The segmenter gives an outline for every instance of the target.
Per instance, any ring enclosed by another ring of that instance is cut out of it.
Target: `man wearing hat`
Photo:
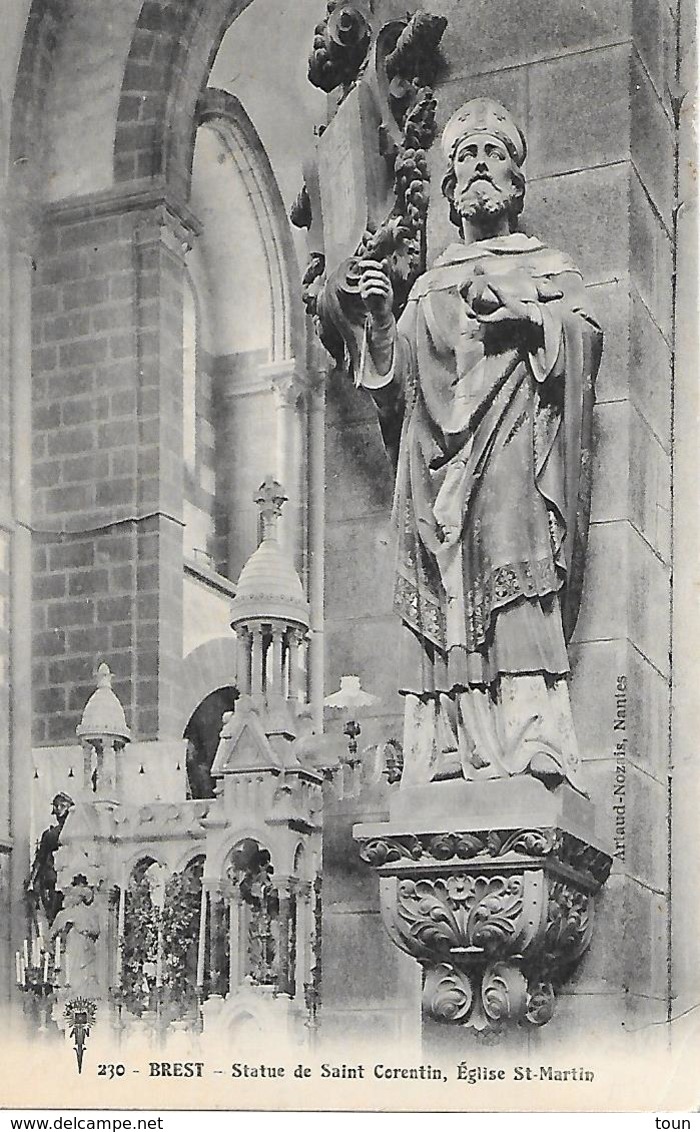
[[[590,499],[589,464],[593,387],[602,348],[602,331],[589,313],[581,274],[566,256],[515,230],[524,199],[525,138],[507,110],[491,100],[475,99],[462,106],[446,124],[442,143],[448,166],[442,187],[461,240],[448,248],[414,286],[398,324],[392,316],[392,285],[378,262],[364,263],[359,288],[369,318],[361,383],[370,390],[385,421],[402,418],[394,507],[398,541],[395,605],[408,631],[401,685],[406,701],[404,785],[460,775],[472,780],[531,773],[552,787],[565,779],[583,792],[569,697],[567,647],[578,614]]]

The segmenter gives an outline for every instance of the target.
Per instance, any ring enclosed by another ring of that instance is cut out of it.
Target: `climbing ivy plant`
[[[158,942],[159,930],[162,938],[162,982],[161,1005],[169,1020],[182,1017],[193,1005],[196,999],[196,972],[203,861],[197,858],[182,872],[173,874],[166,883],[164,904],[162,911],[154,904],[147,866],[132,876],[125,898],[125,924],[123,940],[121,1001],[127,1009],[138,1016],[155,1006]]]

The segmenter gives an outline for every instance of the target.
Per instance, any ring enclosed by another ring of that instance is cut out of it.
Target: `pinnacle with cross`
[[[281,514],[283,505],[288,499],[281,484],[269,474],[260,486],[254,500],[259,506],[262,524],[262,539],[276,538],[277,521]]]

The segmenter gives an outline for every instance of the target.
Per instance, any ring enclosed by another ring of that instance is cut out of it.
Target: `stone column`
[[[217,435],[221,435],[221,444],[217,452],[217,496],[218,526],[227,576],[235,583],[245,562],[257,547],[259,539],[257,508],[251,502],[252,494],[268,472],[276,434],[274,402],[269,382],[259,371],[259,360],[256,351],[254,357],[244,354],[231,359],[219,359],[214,362],[214,397],[217,415]]]
[[[116,675],[115,687],[139,738],[179,737],[182,646],[182,301],[185,251],[199,227],[184,205],[166,197],[162,188],[130,192],[118,189],[48,205],[33,281],[33,360],[34,432],[33,517],[36,530],[34,563],[35,739],[40,746],[70,741],[89,690],[96,655],[105,658]]]
[[[206,963],[206,943],[208,912],[208,888],[203,879],[200,897],[200,911],[198,933],[196,986],[198,996],[202,996],[204,988]]]
[[[101,997],[106,999],[111,985],[114,937],[113,932],[115,907],[113,902],[114,890],[108,887],[106,879],[100,884],[95,884],[94,904],[98,913],[99,935],[96,945],[97,977]]]
[[[4,788],[10,809],[4,813],[0,833],[0,867],[4,878],[9,871],[9,893],[13,916],[8,907],[1,912],[10,938],[2,977],[3,994],[12,987],[10,956],[20,949],[26,933],[24,888],[34,847],[29,842],[31,779],[31,765],[26,756],[32,741],[33,688],[32,683],[32,596],[29,582],[32,570],[31,519],[32,457],[29,439],[32,435],[32,377],[31,286],[35,240],[30,212],[18,197],[3,211],[9,246],[6,280],[8,289],[3,295],[3,314],[9,314],[9,379],[10,423],[9,482],[3,490],[3,499],[10,500],[10,512],[0,503],[1,563],[5,577],[2,591],[10,597],[8,622],[12,672],[5,718],[10,721],[8,780]]]
[[[242,914],[242,899],[235,885],[233,890],[229,897],[229,992],[233,994],[244,978],[244,950],[245,942],[243,938],[243,928],[244,918]]]
[[[313,928],[312,909],[312,887],[310,882],[303,882],[298,885],[296,904],[296,948],[295,997],[303,1002],[306,985],[310,982],[311,974],[310,950],[311,936]]]
[[[276,477],[284,486],[288,499],[279,524],[280,540],[292,555],[297,569],[301,567],[304,542],[304,527],[305,487],[302,480],[302,472],[304,452],[304,437],[303,418],[305,383],[297,369],[294,358],[261,367],[261,375],[268,379],[275,396],[275,410],[277,427],[276,460]]]
[[[150,578],[157,602],[157,657],[153,656],[153,646],[148,627],[136,626],[137,689],[136,708],[157,706],[158,737],[174,736],[173,725],[179,723],[180,674],[182,657],[183,456],[182,421],[183,382],[182,357],[182,322],[185,255],[199,229],[198,222],[183,211],[162,204],[136,226],[134,234],[139,322],[136,338],[136,359],[142,378],[136,395],[140,443],[145,446],[150,424],[157,441],[157,463],[154,476],[146,452],[139,453],[137,467],[139,482],[139,513],[157,512],[142,524],[143,532],[157,548],[157,570],[141,568],[145,586]],[[151,287],[157,282],[159,305],[152,315]],[[139,565],[149,557],[142,536],[139,548]],[[153,706],[148,688],[157,680],[157,704]],[[141,727],[141,737],[149,730]]]
[[[251,690],[251,653],[252,647],[251,634],[248,628],[244,626],[239,626],[236,631],[237,637],[236,653],[237,657],[237,670],[236,677],[238,689],[241,694],[249,694]]]
[[[281,993],[289,994],[292,981],[292,973],[290,969],[290,916],[293,905],[292,894],[293,878],[280,878],[276,884],[279,902],[278,925],[277,985]]]
[[[121,987],[123,975],[123,945],[125,930],[126,879],[123,877],[120,882],[118,893],[117,927],[116,938],[115,982],[116,987]]]
[[[271,685],[268,686],[268,695],[272,693],[278,696],[284,695],[283,650],[283,633],[282,629],[273,627],[272,633],[271,656]]]
[[[225,929],[224,904],[221,893],[217,887],[211,887],[209,891],[210,909],[209,965],[210,969],[210,994],[221,994],[223,986],[224,964],[224,933]]]
[[[302,689],[302,676],[300,660],[300,650],[303,640],[303,636],[301,632],[297,630],[290,630],[288,634],[288,670],[289,674],[288,687],[288,695],[290,700],[295,701],[297,700]]]
[[[324,623],[325,495],[325,373],[320,373],[309,392],[309,537],[309,553],[308,586],[310,609],[310,631],[308,655],[308,695],[317,732],[322,733],[323,726],[324,672],[325,668],[323,627]]]
[[[111,991],[120,984],[121,971],[119,942],[120,936],[121,890],[119,886],[112,886],[109,892],[109,928],[107,938],[107,987]]]
[[[252,639],[251,658],[251,695],[254,697],[261,697],[263,692],[263,650],[262,627],[259,625],[255,625],[250,630]]]
[[[309,1024],[313,1035],[317,1029],[323,994],[322,988],[323,941],[323,919],[322,878],[317,875],[311,885],[309,952],[309,976],[304,988],[305,1001],[309,1014]]]

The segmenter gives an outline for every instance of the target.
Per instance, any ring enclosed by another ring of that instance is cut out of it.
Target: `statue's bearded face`
[[[499,217],[506,214],[517,215],[522,207],[523,188],[521,179],[514,176],[514,163],[505,145],[495,136],[483,133],[467,136],[460,141],[455,151],[453,161],[454,186],[452,200],[453,208],[461,218],[472,221]]]

